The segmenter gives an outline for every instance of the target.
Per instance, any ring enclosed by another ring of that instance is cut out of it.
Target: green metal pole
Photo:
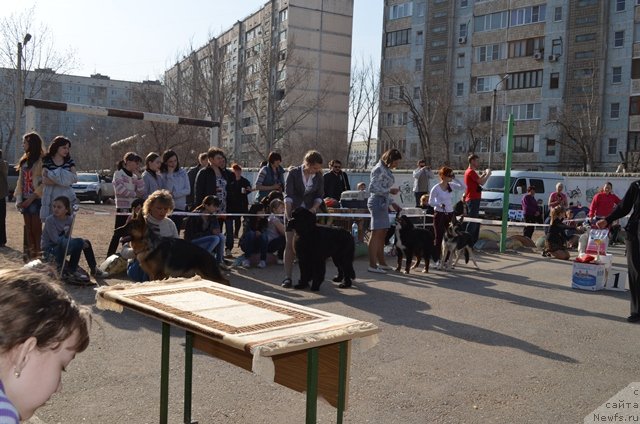
[[[185,337],[185,361],[184,404],[184,424],[191,424],[192,406],[192,385],[193,353],[193,340],[194,336],[192,332],[187,331]]]
[[[343,416],[345,408],[346,389],[347,383],[346,379],[347,373],[347,355],[348,345],[349,341],[344,341],[339,344],[339,363],[338,386],[337,418],[337,424],[342,424],[343,420]]]
[[[307,392],[306,415],[306,424],[315,424],[317,421],[317,397],[319,352],[317,348],[308,349],[307,380]]]
[[[169,381],[169,362],[170,340],[170,325],[164,322],[162,324],[162,338],[161,361],[161,383],[160,404],[160,424],[168,424],[168,403]]]
[[[508,119],[507,142],[505,157],[505,171],[504,184],[503,199],[502,222],[500,246],[500,252],[503,253],[506,249],[506,242],[509,213],[510,177],[512,159],[513,141],[513,125],[514,123],[512,114],[510,114]]]

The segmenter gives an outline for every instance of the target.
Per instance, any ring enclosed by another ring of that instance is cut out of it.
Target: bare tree
[[[594,63],[591,73],[583,78],[581,84],[575,86],[576,94],[572,96],[574,101],[566,104],[556,117],[550,117],[546,125],[553,126],[559,130],[560,136],[557,142],[562,146],[566,147],[563,152],[569,160],[576,157],[582,163],[583,171],[590,171],[594,168],[603,132],[603,126],[601,116],[601,101],[598,88],[597,71],[598,67]]]
[[[350,158],[352,146],[354,139],[361,127],[365,122],[367,116],[366,103],[367,105],[366,91],[368,79],[368,72],[372,69],[365,65],[363,61],[357,61],[352,68],[351,75],[349,103],[350,132],[346,159],[345,163],[347,167],[352,167]]]
[[[364,89],[365,96],[364,97],[364,126],[360,133],[365,141],[366,139],[366,151],[364,165],[364,169],[368,168],[370,153],[371,155],[371,142],[373,135],[373,131],[377,126],[379,114],[380,84],[380,77],[379,70],[375,68],[375,66],[371,60],[368,66],[369,71],[366,74]]]
[[[24,108],[22,99],[18,99],[17,56],[17,45],[23,41],[27,33],[32,37],[22,50],[23,58],[21,67],[22,71],[23,92],[26,97],[39,97],[40,91],[56,78],[56,73],[66,73],[75,67],[75,54],[71,51],[62,53],[54,47],[47,25],[34,26],[36,21],[35,5],[29,9],[11,15],[0,20],[0,67],[15,69],[14,73],[7,69],[1,71],[5,74],[0,78],[0,104],[14,104],[16,108],[0,110],[0,147],[7,152],[15,138],[15,118],[17,112],[22,118]],[[38,72],[29,72],[35,70],[43,70]]]

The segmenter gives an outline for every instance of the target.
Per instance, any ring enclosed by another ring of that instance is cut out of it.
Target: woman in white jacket
[[[40,216],[42,223],[46,220],[48,216],[52,214],[51,206],[54,199],[60,196],[64,196],[68,198],[72,206],[77,202],[76,196],[72,186],[77,181],[77,177],[75,163],[70,154],[70,148],[71,144],[69,140],[61,135],[54,138],[49,147],[48,152],[43,158],[42,182],[43,184],[42,205],[40,211]]]
[[[164,188],[170,192],[173,198],[175,205],[174,212],[186,211],[186,197],[190,194],[191,190],[189,179],[186,170],[180,167],[177,155],[173,150],[168,150],[163,153],[162,158],[161,171],[164,184]],[[184,216],[173,213],[170,217],[175,224],[179,233]]]

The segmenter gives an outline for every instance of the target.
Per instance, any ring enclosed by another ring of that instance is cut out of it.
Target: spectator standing
[[[417,168],[413,172],[413,177],[414,181],[413,188],[414,195],[415,197],[416,207],[420,207],[420,200],[422,196],[429,193],[430,171],[427,167],[424,159],[418,160]]]
[[[143,198],[145,194],[144,189],[144,185],[139,168],[142,161],[141,157],[133,152],[127,152],[122,159],[117,165],[117,171],[114,173],[113,182],[115,194],[116,212],[115,223],[114,228],[119,228],[125,224],[131,208],[132,202],[137,198]],[[107,251],[107,257],[115,254],[119,243],[120,236],[114,232]]]
[[[442,244],[443,237],[447,227],[451,221],[454,214],[453,189],[464,190],[465,188],[464,184],[456,180],[453,170],[449,167],[443,166],[439,170],[440,183],[436,184],[431,190],[429,198],[429,203],[434,209],[434,232],[435,236],[434,243],[435,248],[434,257],[437,264],[441,260]]]
[[[234,177],[230,181],[227,187],[227,200],[228,198],[227,213],[246,214],[249,208],[248,196],[251,191],[251,183],[246,178],[242,176],[242,169],[240,165],[234,162],[231,167]],[[241,225],[242,225],[242,216],[234,216],[230,218],[233,224],[233,237],[238,238]]]
[[[323,175],[325,197],[328,197],[334,199],[339,202],[340,201],[342,192],[351,190],[347,174],[341,170],[342,165],[340,161],[336,159],[329,161],[329,165],[330,171]]]
[[[72,205],[77,201],[75,193],[71,185],[77,182],[77,177],[75,163],[70,155],[71,142],[63,136],[56,136],[49,146],[48,152],[43,158],[42,180],[43,184],[42,204],[40,213],[40,217],[43,223],[52,212],[51,205],[54,199],[60,196],[66,196]]]
[[[8,194],[8,164],[3,158],[2,154],[2,150],[0,150],[0,247],[5,247],[7,241],[6,234],[6,198]]]
[[[213,147],[208,150],[207,155],[209,166],[200,170],[196,177],[194,195],[194,199],[197,204],[201,204],[205,196],[210,195],[214,195],[220,200],[219,215],[220,224],[224,223],[226,236],[226,246],[225,257],[231,257],[233,245],[233,234],[232,223],[230,219],[226,219],[224,215],[227,211],[227,186],[235,176],[225,168],[226,158],[223,151],[217,147]]]
[[[155,152],[150,152],[145,159],[145,170],[142,174],[142,178],[144,183],[144,197],[145,199],[152,193],[157,190],[165,188],[164,180],[160,170],[162,164],[162,160],[159,154]]]
[[[484,173],[478,174],[477,172],[479,157],[475,154],[471,154],[468,158],[468,167],[464,175],[464,184],[466,188],[463,200],[467,203],[468,217],[473,218],[478,218],[480,206],[482,186],[487,180],[491,174],[491,170],[487,169]],[[480,224],[476,222],[467,222],[466,231],[470,233],[473,238],[473,244],[477,242],[479,234]]]
[[[550,210],[554,208],[559,206],[564,209],[568,209],[569,205],[567,195],[563,191],[564,187],[563,183],[559,182],[556,185],[556,191],[550,194],[548,202],[548,206]]]
[[[622,200],[612,192],[612,186],[611,182],[606,182],[603,187],[601,192],[597,193],[592,200],[589,211],[589,217],[592,218],[602,219],[609,215]],[[611,234],[609,238],[610,244],[616,243],[620,226],[617,221],[614,221],[609,228]]]
[[[523,198],[521,204],[525,222],[528,223],[542,223],[541,215],[539,206],[535,197],[535,186],[529,186],[527,190],[527,194]],[[531,239],[535,228],[535,226],[527,226],[523,228],[523,235]]]
[[[630,310],[630,315],[627,319],[628,322],[640,322],[640,280],[639,276],[640,264],[640,180],[636,180],[630,185],[622,200],[610,214],[605,218],[598,221],[597,226],[602,229],[610,225],[615,221],[631,213],[629,219],[625,228],[626,232],[626,242],[629,288],[631,297]]]
[[[194,204],[194,195],[195,181],[197,174],[199,170],[208,166],[207,156],[206,152],[198,154],[198,164],[190,168],[187,173],[189,179],[190,187],[190,193],[187,197],[187,209],[191,210],[199,205]]]
[[[268,163],[261,168],[255,182],[255,189],[258,190],[258,194],[255,200],[259,202],[272,191],[283,191],[285,185],[284,174],[284,170],[281,166],[282,159],[280,154],[276,152],[270,152],[268,158]]]
[[[324,196],[322,168],[323,159],[320,153],[314,150],[310,150],[305,154],[302,165],[290,169],[285,182],[285,229],[286,223],[291,217],[293,211],[299,207],[303,207],[316,214],[321,206]],[[294,242],[294,231],[286,231],[285,237],[286,241],[284,256],[284,261],[285,277],[281,285],[286,288],[292,288],[292,277],[294,254],[293,246]],[[297,285],[295,288],[303,289],[307,286]]]
[[[369,243],[368,250],[369,264],[368,271],[376,273],[385,273],[392,268],[385,263],[384,252],[385,236],[390,227],[389,212],[389,208],[392,207],[397,211],[401,208],[392,201],[391,195],[396,195],[399,191],[399,187],[393,187],[395,180],[391,170],[396,168],[402,158],[401,153],[396,149],[390,149],[383,153],[379,161],[371,170],[369,190],[370,194],[367,204],[371,217],[370,228],[372,232]]]
[[[174,205],[173,212],[170,218],[176,225],[179,233],[184,216],[175,214],[175,212],[186,212],[186,198],[191,190],[187,173],[185,169],[180,167],[177,154],[172,150],[166,150],[162,156],[162,163],[160,169],[166,190],[170,192],[174,201]]]
[[[24,153],[16,167],[19,173],[15,191],[15,197],[16,207],[22,212],[25,225],[25,258],[29,260],[38,258],[40,255],[40,246],[42,230],[42,223],[40,219],[41,199],[43,190],[42,177],[42,159],[44,155],[42,140],[38,133],[32,132],[25,135],[23,139]]]

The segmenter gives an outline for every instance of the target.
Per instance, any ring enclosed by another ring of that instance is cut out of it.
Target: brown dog
[[[229,281],[222,275],[218,266],[213,257],[205,250],[198,246],[180,238],[161,237],[148,226],[143,214],[139,213],[132,218],[126,225],[117,229],[121,234],[130,236],[130,244],[142,269],[148,274],[151,280],[158,280],[173,277],[190,277],[197,275],[208,280],[229,285]]]

